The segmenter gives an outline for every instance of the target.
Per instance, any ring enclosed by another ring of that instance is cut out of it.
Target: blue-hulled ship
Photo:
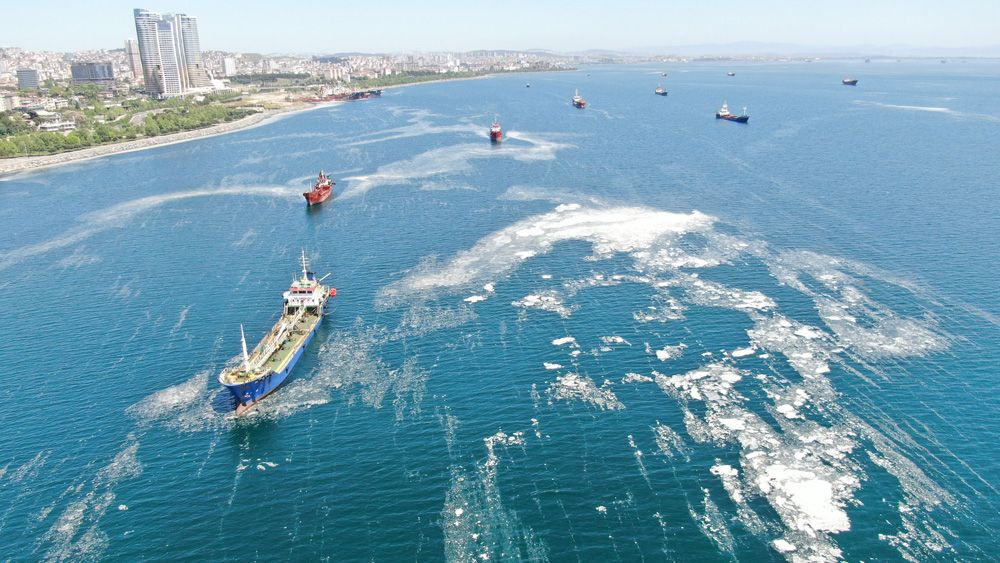
[[[241,326],[242,362],[237,366],[225,369],[219,374],[219,382],[227,388],[235,399],[235,413],[237,417],[251,409],[257,402],[279,387],[286,379],[300,358],[305,348],[312,339],[327,310],[328,300],[336,294],[336,290],[321,283],[329,274],[317,280],[315,273],[311,271],[303,249],[301,257],[302,274],[300,278],[293,281],[289,289],[283,293],[283,311],[279,320],[249,354],[242,325]]]

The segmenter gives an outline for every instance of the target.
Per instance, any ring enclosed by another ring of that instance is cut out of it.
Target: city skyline
[[[625,1],[608,10],[595,1],[555,2],[538,5],[522,0],[514,0],[495,12],[486,7],[455,5],[435,0],[421,4],[390,2],[335,6],[321,2],[300,2],[276,11],[274,3],[251,1],[241,4],[239,21],[233,19],[231,9],[219,4],[184,1],[150,4],[112,0],[99,9],[63,1],[44,0],[35,3],[14,5],[6,9],[7,20],[30,22],[40,13],[46,13],[45,25],[24,25],[4,30],[2,46],[64,52],[94,49],[122,48],[123,40],[134,37],[133,9],[143,8],[153,12],[195,14],[200,21],[202,49],[238,52],[317,54],[343,52],[465,51],[483,49],[543,49],[564,52],[607,49],[632,52],[705,51],[827,50],[833,52],[888,50],[893,54],[905,54],[906,49],[956,51],[965,56],[996,55],[1000,49],[994,23],[1000,15],[1000,3],[983,0],[965,0],[945,4],[928,0],[907,2],[846,0],[835,5],[785,0],[762,0],[750,9],[735,0],[720,0],[709,7],[692,3],[664,5],[643,0]],[[85,35],[78,34],[81,20],[87,22]]]

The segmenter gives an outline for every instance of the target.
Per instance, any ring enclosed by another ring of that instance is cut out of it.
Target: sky
[[[917,47],[992,47],[1000,45],[1000,0],[619,0],[611,2],[594,0],[406,0],[251,0],[223,1],[160,0],[148,3],[112,0],[91,3],[74,0],[9,1],[0,14],[0,45],[36,50],[67,51],[120,47],[126,38],[135,38],[132,8],[185,13],[198,17],[202,50],[271,53],[385,52],[492,49],[547,49],[566,52],[594,49],[656,51],[665,47],[748,42],[828,47],[907,45]]]

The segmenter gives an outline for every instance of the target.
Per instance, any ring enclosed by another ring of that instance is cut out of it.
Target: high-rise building
[[[197,21],[195,17],[176,13],[173,17],[174,23],[175,43],[178,47],[177,51],[184,90],[210,86],[209,77],[204,65],[200,49],[200,43],[198,34]]]
[[[237,72],[236,60],[232,57],[225,57],[223,60],[223,74],[228,77],[235,76]]]
[[[16,72],[18,88],[23,90],[30,89],[38,89],[40,85],[38,73],[36,69],[18,69]]]
[[[125,39],[125,53],[128,65],[132,73],[133,77],[136,81],[140,81],[143,79],[141,62],[138,42],[133,39]]]
[[[210,86],[209,78],[203,64],[198,36],[196,18],[181,14],[161,14],[142,9],[135,9],[134,14],[141,65],[147,90],[161,96],[170,96],[182,94],[190,89]]]
[[[97,84],[106,89],[113,89],[115,80],[112,62],[76,62],[71,64],[71,73],[74,84]]]

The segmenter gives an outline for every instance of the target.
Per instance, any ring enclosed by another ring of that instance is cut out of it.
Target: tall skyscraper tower
[[[138,43],[135,39],[125,39],[125,51],[127,62],[132,73],[133,77],[136,81],[142,81],[143,79],[142,69]]]
[[[135,9],[134,13],[141,66],[147,90],[162,97],[182,94],[189,89],[209,86],[210,82],[201,57],[196,18],[181,14],[161,14],[142,9]]]
[[[180,46],[178,52],[184,90],[210,86],[209,77],[204,65],[200,49],[200,45],[196,18],[183,14],[174,14],[175,43]]]

